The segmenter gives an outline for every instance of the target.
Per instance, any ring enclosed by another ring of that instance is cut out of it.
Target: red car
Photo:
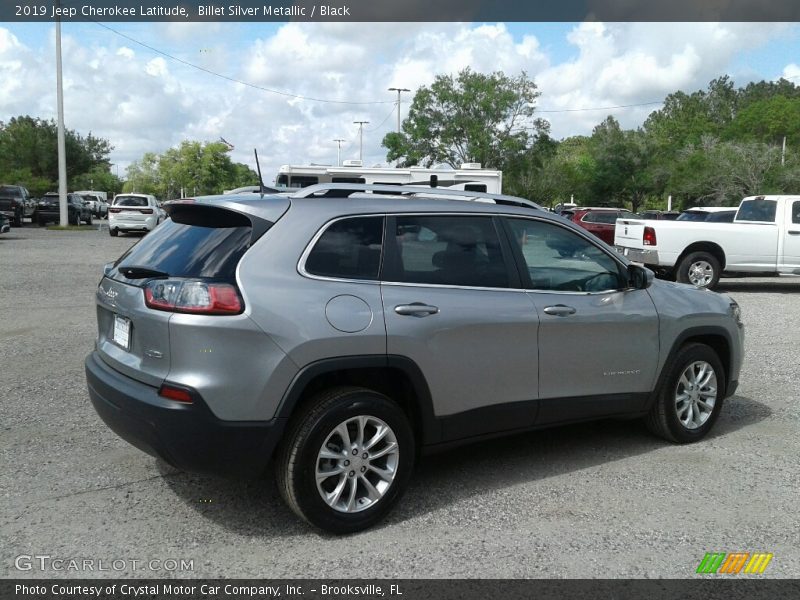
[[[612,246],[614,242],[615,226],[617,218],[635,218],[638,216],[626,209],[612,208],[579,207],[570,210],[564,216],[593,234],[608,244]]]

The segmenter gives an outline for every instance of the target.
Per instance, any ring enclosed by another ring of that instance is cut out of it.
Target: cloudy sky
[[[737,84],[786,77],[800,83],[800,24],[745,23],[689,23],[667,24],[627,23],[400,24],[240,23],[67,23],[62,26],[66,127],[109,139],[115,148],[110,158],[122,176],[127,165],[147,151],[160,152],[184,139],[215,140],[221,136],[234,145],[233,158],[253,166],[252,149],[257,146],[268,185],[279,164],[336,163],[336,138],[343,138],[342,159],[359,157],[356,120],[368,120],[364,135],[365,164],[386,163],[380,139],[396,127],[395,96],[387,87],[416,88],[430,83],[437,73],[455,73],[467,66],[479,72],[502,70],[510,75],[525,70],[539,86],[538,115],[550,120],[555,138],[587,133],[609,113],[628,127],[638,126],[669,92],[705,88],[710,80],[727,72]],[[24,114],[54,119],[56,112],[54,24],[0,24],[0,122]]]

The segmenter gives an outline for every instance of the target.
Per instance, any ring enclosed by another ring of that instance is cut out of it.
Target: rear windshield
[[[115,206],[148,207],[148,199],[144,197],[132,196],[122,196],[116,198],[114,202]]]
[[[678,216],[677,221],[706,221],[710,213],[703,211],[685,211]]]
[[[0,186],[0,194],[6,196],[11,196],[18,197],[22,195],[19,187],[11,186]]]
[[[118,268],[136,266],[162,272],[174,277],[208,278],[233,281],[238,262],[249,247],[251,240],[252,226],[248,217],[229,211],[215,210],[204,213],[198,211],[177,213],[158,227],[131,248],[119,259],[110,275],[114,279],[128,281],[118,272]],[[140,284],[143,280],[134,280],[133,283]]]

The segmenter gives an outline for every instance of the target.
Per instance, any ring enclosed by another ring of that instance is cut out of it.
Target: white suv
[[[143,231],[150,232],[166,218],[166,214],[160,206],[155,196],[135,193],[126,193],[115,196],[112,204],[108,209],[108,221],[110,236],[117,236],[120,231]]]

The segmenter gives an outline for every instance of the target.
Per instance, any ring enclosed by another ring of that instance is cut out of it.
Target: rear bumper
[[[643,264],[659,266],[659,256],[657,250],[649,250],[625,247],[621,246],[616,246],[617,251],[630,260],[634,262],[638,262]]]
[[[134,230],[151,231],[157,226],[157,218],[155,217],[148,218],[140,221],[127,220],[119,217],[109,217],[109,227],[121,230]]]
[[[132,445],[149,454],[158,457],[180,470],[233,477],[256,477],[263,473],[280,438],[285,425],[285,419],[255,422],[240,422],[224,421],[217,418],[198,395],[191,405],[159,397],[157,388],[140,383],[112,369],[102,361],[96,351],[85,360],[85,367],[89,396],[96,411],[110,429]]]

